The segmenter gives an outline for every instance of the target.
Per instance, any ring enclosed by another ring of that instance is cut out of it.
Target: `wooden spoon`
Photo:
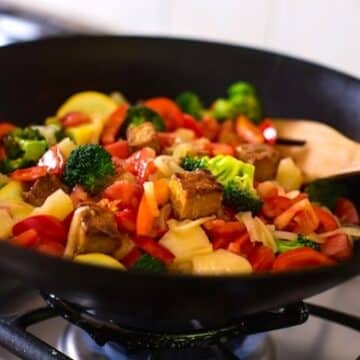
[[[303,140],[307,142],[302,146],[287,146],[279,145],[277,146],[282,156],[288,156],[292,157],[304,173],[304,182],[310,182],[316,179],[352,175],[355,173],[360,173],[360,144],[348,138],[333,128],[325,124],[318,122],[306,120],[273,119],[279,137],[289,139]]]

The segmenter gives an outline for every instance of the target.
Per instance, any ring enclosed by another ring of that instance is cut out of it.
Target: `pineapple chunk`
[[[74,141],[77,145],[81,145],[91,143],[94,136],[94,132],[95,130],[93,124],[84,124],[86,125],[81,125],[73,127],[68,127],[66,130],[66,134],[74,140]]]
[[[66,160],[70,155],[70,154],[76,147],[75,143],[69,138],[65,138],[57,144],[61,153],[64,157]]]
[[[99,266],[117,269],[120,270],[126,270],[124,266],[118,261],[112,257],[101,253],[91,253],[87,254],[77,255],[74,259],[75,262],[92,265],[95,266]]]
[[[0,209],[0,217],[1,221],[0,232],[0,240],[2,240],[6,239],[10,237],[12,233],[12,228],[15,222],[10,215],[8,211],[4,209]]]
[[[0,189],[0,200],[17,200],[22,201],[22,195],[23,189],[21,183],[17,181],[11,181],[8,183]]]
[[[303,179],[301,171],[291,158],[288,157],[281,160],[278,167],[276,177],[276,181],[287,191],[297,190],[301,187]]]
[[[59,189],[49,196],[41,206],[34,209],[31,215],[50,215],[55,217],[62,221],[66,218],[66,216],[70,214],[74,209],[72,201],[69,195],[68,195],[61,189]]]
[[[248,260],[242,257],[231,252],[223,249],[219,249],[212,253],[204,255],[195,256],[192,261],[193,263],[193,274],[204,275],[210,275],[233,274],[248,274],[252,272],[252,267]]]
[[[9,213],[14,220],[15,221],[19,221],[25,218],[30,215],[34,208],[29,204],[23,201],[19,200],[0,200],[0,208],[7,209]],[[1,222],[2,224],[2,220],[1,218]]]

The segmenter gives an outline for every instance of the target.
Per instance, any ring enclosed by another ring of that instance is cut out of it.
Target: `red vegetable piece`
[[[40,243],[36,248],[36,250],[44,254],[52,256],[61,257],[63,256],[65,249],[64,245],[58,242],[54,241],[50,241],[48,242]]]
[[[213,239],[212,240],[213,249],[216,250],[221,248],[226,249],[232,240],[232,238],[228,237],[217,237]]]
[[[255,144],[259,144],[264,143],[265,140],[260,129],[255,125],[247,118],[246,117],[241,115],[236,120],[236,132],[240,138],[247,142],[248,143]]]
[[[217,120],[214,118],[210,116],[206,116],[199,122],[199,126],[200,126],[202,130],[203,136],[212,141],[216,139],[220,130],[220,126]]]
[[[181,110],[177,104],[172,100],[168,98],[164,97],[158,97],[156,98],[152,98],[146,101],[145,101],[144,105],[149,108],[158,113],[164,120],[166,124],[167,131],[173,131],[178,128],[183,126],[183,114]]]
[[[132,154],[125,162],[125,166],[126,170],[130,172],[136,176],[139,183],[141,184],[148,180],[149,176],[157,170],[153,162],[156,155],[155,151],[152,148],[146,147]]]
[[[161,148],[165,148],[173,145],[174,141],[175,141],[175,137],[174,133],[168,132],[158,132],[157,134]]]
[[[275,260],[275,256],[273,252],[270,248],[263,246],[257,246],[253,248],[248,256],[248,259],[252,266],[255,272],[259,272],[266,271],[271,269],[273,265]]]
[[[26,182],[29,181],[34,181],[41,177],[45,176],[47,173],[47,167],[43,166],[35,166],[27,168],[21,169],[16,170],[10,174],[10,176],[13,180]]]
[[[120,140],[118,141],[113,143],[109,145],[106,145],[105,148],[112,156],[122,159],[124,159],[128,157],[130,153],[130,151],[128,143],[126,140]]]
[[[201,127],[194,117],[188,114],[183,114],[183,120],[182,127],[185,128],[192,130],[195,133],[196,137],[202,137],[203,135],[203,131]]]
[[[67,232],[65,227],[61,221],[56,218],[52,216],[46,215],[36,215],[24,219],[15,224],[12,230],[14,236],[16,236],[30,229],[34,229],[37,231],[40,241],[53,241],[65,244],[67,240]]]
[[[78,111],[72,111],[74,112],[70,112],[63,116],[60,120],[61,124],[65,127],[71,127],[80,125],[85,124],[91,122],[91,118],[88,115]]]
[[[38,166],[45,167],[47,168],[49,173],[56,175],[58,175],[62,174],[64,167],[65,163],[64,158],[62,154],[58,145],[53,145],[49,150],[45,152],[38,162]]]
[[[77,205],[88,200],[89,199],[89,195],[81,185],[75,185],[71,194],[70,195],[72,201],[75,207],[79,206]]]
[[[127,208],[116,213],[115,216],[119,231],[126,231],[132,233],[136,232],[136,223],[137,213],[132,209]]]
[[[152,239],[148,237],[140,237],[140,236],[133,239],[136,245],[144,251],[155,258],[163,262],[167,265],[171,264],[175,257],[171,252],[159,244],[159,243]]]
[[[352,224],[356,225],[359,224],[359,214],[353,202],[346,198],[341,197],[337,200],[335,208],[335,213],[336,215],[339,219],[341,223],[346,224]]]
[[[265,140],[265,142],[271,145],[273,145],[276,143],[277,135],[277,131],[275,127],[275,126],[271,120],[272,119],[267,118],[258,125],[259,130],[260,130]]]
[[[29,229],[15,236],[11,239],[11,243],[21,247],[30,248],[36,245],[39,240],[38,232],[34,229]]]
[[[273,265],[273,270],[288,270],[299,269],[307,267],[311,267],[323,265],[333,265],[335,262],[325,255],[311,248],[307,247],[290,250],[281,254],[277,257]]]
[[[142,255],[140,250],[136,247],[134,247],[125,257],[121,259],[121,263],[128,269],[132,267],[139,259],[141,256]]]
[[[114,142],[118,133],[126,117],[128,106],[127,104],[122,104],[110,115],[104,127],[103,131],[101,135],[101,141],[104,145],[108,145]]]
[[[125,208],[137,208],[139,204],[142,193],[142,189],[139,185],[128,182],[129,181],[120,180],[116,181],[104,190],[104,196],[111,200],[121,200],[120,207]]]
[[[228,250],[236,254],[247,257],[251,252],[253,249],[253,245],[250,240],[248,233],[245,233],[239,237],[228,245]]]
[[[220,219],[213,219],[215,220],[210,220],[203,224],[205,230],[212,238],[223,237],[230,237],[234,238],[241,235],[245,230],[245,226],[238,221],[227,221]]]
[[[338,224],[335,217],[328,211],[316,205],[313,205],[313,208],[316,214],[319,219],[319,226],[318,231],[321,232],[327,232],[332,231],[338,228]]]
[[[344,234],[339,234],[327,238],[325,243],[321,244],[321,252],[325,255],[337,261],[343,261],[348,259],[352,257],[353,253],[353,249],[348,237]]]
[[[266,216],[270,218],[273,218],[279,215],[284,211],[288,209],[293,203],[290,199],[284,196],[280,196],[276,195],[274,196],[268,197],[264,199],[264,202],[262,208],[262,213]]]
[[[210,150],[211,148],[211,155],[215,156],[218,155],[229,155],[233,156],[235,153],[234,147],[228,144],[220,143],[211,143]]]
[[[10,132],[16,128],[17,127],[13,124],[8,122],[1,122],[0,125],[0,139],[1,139],[5,136],[9,134]]]

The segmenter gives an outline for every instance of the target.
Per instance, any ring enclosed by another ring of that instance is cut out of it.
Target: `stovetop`
[[[358,332],[342,326],[310,316],[307,322],[302,325],[249,337],[239,351],[242,359],[253,360],[302,360],[306,359],[327,360],[351,360],[360,359],[360,336]],[[30,332],[75,360],[90,359],[107,359],[114,358],[122,360],[127,357],[120,357],[118,348],[107,345],[103,348],[96,345],[87,334],[60,318],[54,318],[40,323],[30,328]],[[360,286],[360,276],[342,285],[307,300],[312,303],[318,304],[359,316],[360,312],[359,292]],[[7,299],[3,298],[0,314],[1,316],[24,312],[44,305],[44,301],[35,290],[21,289],[13,291]],[[194,358],[194,354],[177,357],[176,352],[169,357],[174,360],[179,359],[210,359],[200,351]],[[13,360],[17,358],[0,347],[0,359]],[[143,360],[148,359],[145,353],[130,358],[134,360]],[[250,356],[244,357],[246,352],[250,353],[256,343],[258,350]]]

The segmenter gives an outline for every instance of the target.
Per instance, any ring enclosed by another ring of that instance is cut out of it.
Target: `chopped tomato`
[[[140,203],[137,215],[136,224],[136,231],[137,235],[141,235],[145,236],[151,234],[155,218],[154,219],[153,213],[149,205],[148,204],[145,194],[143,194]]]
[[[137,246],[138,246],[144,251],[155,258],[163,262],[167,265],[171,264],[175,257],[169,250],[159,244],[159,243],[152,239],[148,237],[135,237],[134,241]]]
[[[212,239],[212,245],[214,250],[220,249],[221,248],[226,249],[229,245],[233,239],[230,237],[217,237]]]
[[[220,143],[211,143],[211,155],[215,156],[218,155],[229,155],[233,156],[235,152],[234,147],[228,144]]]
[[[13,124],[8,122],[1,122],[0,125],[0,139],[7,135],[17,127]]]
[[[202,130],[203,136],[212,141],[215,140],[219,132],[220,128],[218,121],[214,118],[210,116],[204,116],[202,120],[199,122],[199,126],[200,126]]]
[[[11,239],[11,243],[16,245],[19,246],[29,248],[35,246],[39,240],[38,232],[34,229],[29,229],[15,236]]]
[[[327,232],[332,231],[338,228],[338,224],[336,218],[327,210],[316,205],[313,205],[313,209],[314,209],[316,214],[319,219],[319,224],[318,231],[321,232]]]
[[[237,238],[229,244],[227,249],[230,251],[239,255],[247,257],[251,252],[253,249],[253,245],[250,240],[250,238],[247,232]]]
[[[241,141],[241,140],[235,131],[234,126],[234,122],[231,120],[226,120],[226,121],[222,123],[220,129],[217,140],[219,143],[228,144],[235,146],[237,146]]]
[[[44,254],[45,254],[58,257],[62,257],[64,253],[65,249],[64,245],[58,242],[54,241],[50,241],[48,242],[40,243],[37,247],[36,245],[36,250]]]
[[[152,98],[146,101],[145,101],[144,105],[149,108],[158,113],[164,120],[166,124],[167,131],[173,131],[178,128],[183,126],[183,114],[181,110],[177,104],[172,100],[168,98],[164,97],[158,97],[156,98]]]
[[[49,173],[56,175],[58,175],[62,174],[65,164],[64,158],[62,154],[58,145],[55,145],[45,152],[38,162],[38,166],[45,167],[47,168]]]
[[[129,158],[125,160],[125,166],[126,170],[130,172],[136,176],[139,183],[141,184],[148,180],[149,176],[157,170],[153,162],[156,155],[155,151],[152,148],[146,147],[132,154]]]
[[[48,215],[35,215],[24,219],[18,222],[14,225],[12,229],[13,235],[17,236],[18,235],[30,229],[34,229],[37,231],[40,241],[53,241],[65,244],[67,240],[67,232],[65,227],[63,223],[56,218],[52,216]]]
[[[128,108],[128,104],[121,104],[109,117],[106,122],[103,131],[101,135],[101,141],[104,145],[108,145],[116,141],[116,137],[121,127],[125,120]]]
[[[202,137],[203,135],[203,131],[201,127],[194,117],[188,114],[183,114],[183,120],[182,127],[185,128],[192,130],[195,133],[196,137]]]
[[[245,226],[238,221],[227,221],[220,219],[208,220],[204,225],[203,225],[206,231],[210,236],[214,238],[223,237],[235,237],[241,235],[245,230]]]
[[[60,120],[61,124],[65,127],[71,127],[80,125],[85,124],[91,122],[91,118],[86,114],[82,113],[83,112],[73,111],[75,112],[70,112],[63,116]]]
[[[43,166],[35,166],[27,168],[21,169],[16,170],[10,174],[10,176],[13,180],[26,182],[27,181],[34,181],[41,177],[45,176],[48,172],[47,167]]]
[[[168,132],[158,132],[157,134],[161,148],[164,148],[172,146],[175,140],[175,136],[174,133]]]
[[[311,248],[307,247],[303,247],[301,248],[293,249],[279,255],[276,259],[273,265],[273,270],[282,270],[299,269],[309,267],[324,265],[331,265],[335,262],[327,256]]]
[[[125,140],[117,140],[119,141],[113,143],[109,145],[106,145],[105,148],[112,156],[122,159],[124,159],[128,157],[130,153],[130,149],[127,141]]]
[[[141,256],[142,255],[140,250],[136,247],[134,247],[125,257],[121,259],[121,263],[128,269],[132,267],[139,259]]]
[[[275,260],[275,256],[272,250],[268,247],[260,245],[261,246],[256,246],[253,248],[248,256],[248,259],[251,264],[253,269],[255,272],[259,272],[266,271],[271,269],[273,265]]]
[[[265,142],[264,138],[260,129],[255,125],[247,118],[246,117],[241,115],[236,120],[236,132],[241,139],[242,139],[248,143],[255,144],[260,144]]]
[[[258,125],[258,127],[262,134],[266,143],[273,145],[276,143],[277,135],[277,131],[275,127],[275,126],[271,120],[272,119],[267,118]]]
[[[349,259],[353,254],[353,249],[349,239],[345,234],[339,234],[327,238],[325,242],[321,246],[321,252],[327,256],[337,261],[343,261]]]
[[[120,211],[115,214],[115,218],[118,226],[119,231],[126,231],[132,233],[136,232],[136,217],[137,215],[134,209],[127,208]]]
[[[359,214],[353,202],[346,198],[339,198],[336,203],[335,209],[335,213],[336,215],[339,219],[341,223],[346,224],[352,224],[356,225],[359,224]]]
[[[128,208],[130,207],[134,209],[138,207],[142,193],[142,189],[139,185],[131,183],[127,181],[123,180],[118,180],[120,181],[116,181],[104,190],[104,196],[111,200],[121,200],[119,206],[122,208]]]
[[[280,196],[276,195],[274,196],[270,196],[265,199],[264,200],[262,208],[262,212],[265,216],[269,218],[273,218],[278,216],[283,212],[289,208],[293,203],[290,199],[284,196]]]
[[[81,185],[75,185],[75,186],[73,189],[71,194],[70,195],[70,196],[75,208],[76,207],[81,203],[86,201],[89,199],[89,195]]]

